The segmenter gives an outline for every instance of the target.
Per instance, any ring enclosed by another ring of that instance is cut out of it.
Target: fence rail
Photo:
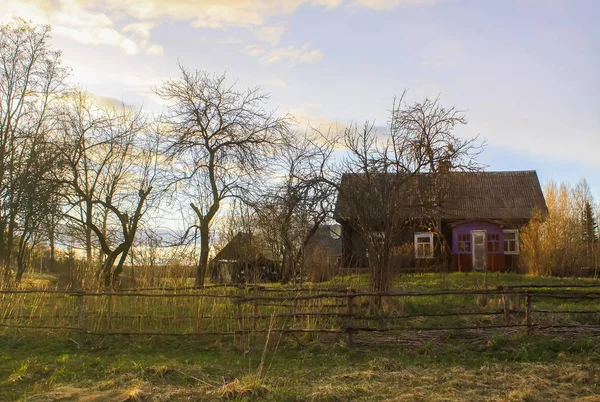
[[[435,331],[522,328],[531,333],[537,329],[566,328],[600,329],[600,285],[513,285],[492,289],[464,290],[364,292],[349,288],[309,289],[272,289],[262,286],[153,289],[116,291],[54,290],[32,289],[0,290],[0,327],[6,331],[17,329],[31,329],[65,331],[105,335],[158,335],[181,336],[245,335],[270,333],[293,334],[346,334],[350,344],[357,333],[395,333],[407,331]]]

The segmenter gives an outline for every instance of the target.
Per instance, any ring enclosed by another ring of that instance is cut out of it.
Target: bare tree
[[[84,229],[88,263],[91,262],[92,232],[98,243],[102,257],[101,267],[98,274],[105,286],[112,286],[122,270],[127,256],[131,249],[141,220],[149,206],[149,198],[156,180],[158,140],[150,131],[151,127],[145,115],[139,110],[133,110],[123,104],[119,109],[98,109],[83,93],[76,93],[67,113],[63,116],[62,125],[63,142],[60,148],[68,169],[61,181],[70,189],[64,194],[71,208],[67,212],[67,218]]]
[[[303,270],[304,252],[309,242],[320,226],[332,216],[336,187],[321,178],[325,176],[333,158],[335,142],[328,139],[316,129],[312,129],[302,134],[290,137],[284,150],[277,160],[278,171],[282,172],[266,194],[261,194],[261,200],[257,203],[257,207],[261,229],[269,233],[269,238],[277,244],[282,261],[281,282],[286,283],[297,277],[302,278],[304,274]]]
[[[454,107],[448,108],[441,106],[438,98],[410,105],[405,102],[403,96],[394,100],[386,132],[377,131],[374,122],[367,121],[361,126],[354,124],[345,130],[343,140],[347,153],[339,169],[343,176],[339,180],[339,198],[337,214],[338,219],[344,221],[348,230],[353,232],[362,244],[354,243],[354,247],[362,247],[366,259],[361,261],[354,260],[344,262],[356,265],[367,265],[371,267],[373,289],[380,291],[388,291],[392,279],[391,260],[392,248],[408,240],[402,238],[401,233],[413,233],[408,228],[424,228],[437,233],[439,238],[444,242],[439,223],[447,188],[444,176],[454,170],[475,170],[481,167],[474,160],[483,148],[477,138],[462,139],[453,133],[455,126],[466,124],[465,114]]]
[[[171,188],[175,189],[188,200],[195,217],[200,235],[200,255],[196,276],[196,286],[203,286],[208,264],[211,224],[225,201],[229,198],[241,196],[252,189],[252,184],[266,168],[267,157],[273,153],[284,135],[288,132],[288,117],[279,118],[264,108],[268,97],[258,87],[239,91],[232,85],[227,84],[225,75],[213,75],[200,71],[191,71],[180,65],[181,78],[167,80],[154,91],[168,103],[162,122],[169,138],[165,153],[170,159],[173,174]]]
[[[39,190],[43,176],[33,180],[33,176],[40,173],[39,168],[46,169],[50,166],[40,166],[48,160],[41,161],[47,153],[48,136],[51,129],[51,109],[63,86],[68,70],[62,66],[60,52],[50,50],[48,42],[50,37],[50,25],[32,25],[21,19],[15,19],[10,23],[0,26],[0,259],[4,268],[4,279],[7,283],[11,275],[12,253],[15,237],[19,237],[19,278],[24,269],[25,252],[33,231],[38,227],[40,215],[39,210],[41,199],[29,191]]]
[[[15,188],[13,189],[15,206],[13,212],[17,217],[18,226],[16,230],[18,241],[16,247],[17,254],[16,258],[17,266],[15,281],[19,283],[27,268],[30,256],[34,246],[47,236],[44,230],[44,225],[48,217],[59,207],[57,195],[61,188],[56,186],[53,180],[53,172],[60,170],[60,159],[54,147],[46,143],[39,144],[35,141],[44,141],[43,136],[39,137],[23,148],[23,152],[19,156],[16,172]]]

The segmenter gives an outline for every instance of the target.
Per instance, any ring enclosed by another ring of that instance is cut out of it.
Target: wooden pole
[[[237,303],[237,311],[239,319],[238,320],[238,325],[239,335],[240,337],[238,343],[239,343],[239,347],[243,348],[243,344],[244,336],[243,332],[244,326],[243,308],[242,304],[239,300]]]
[[[107,309],[107,326],[109,330],[112,329],[112,295],[109,295],[107,301],[108,304]]]
[[[255,299],[253,305],[253,313],[254,317],[253,322],[253,329],[256,330],[257,328],[257,321],[256,316],[258,316],[258,299]],[[258,296],[258,286],[255,286],[253,290],[254,296]]]
[[[85,322],[84,301],[84,297],[83,293],[79,293],[81,294],[78,294],[78,325],[79,329],[84,330],[85,330]]]
[[[505,321],[507,325],[510,323],[510,317],[509,302],[508,297],[506,294],[502,294],[502,296],[504,311]]]
[[[291,328],[295,328],[299,326],[297,323],[297,317],[296,312],[297,314],[298,303],[296,299],[294,299],[293,302],[292,312],[293,316],[292,317],[292,321]]]
[[[531,307],[531,296],[528,291],[527,293],[526,291],[525,310],[525,311],[527,330],[528,335],[531,335],[533,330],[532,326]]]
[[[353,345],[353,330],[354,332],[353,326],[354,304],[354,297],[355,297],[351,292],[348,296],[347,307],[348,318],[347,323],[348,345],[351,346]],[[352,290],[349,291],[352,292]]]

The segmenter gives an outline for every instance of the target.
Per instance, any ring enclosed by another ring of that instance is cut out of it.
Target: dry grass
[[[400,401],[508,401],[515,402],[582,401],[591,402],[600,401],[598,385],[600,381],[599,371],[596,366],[569,363],[543,364],[522,363],[513,365],[487,364],[471,370],[460,366],[438,368],[426,367],[412,367],[389,371],[386,365],[363,371],[352,371],[324,377],[312,382],[303,382],[299,388],[289,390],[296,400],[317,401],[358,401],[377,400]],[[219,387],[197,386],[177,386],[165,384],[156,385],[134,379],[120,384],[102,384],[89,388],[62,386],[48,392],[27,398],[31,402],[52,401],[72,401],[85,402],[108,401],[145,401],[154,402],[208,400],[286,400],[286,379],[271,375],[267,384],[255,376],[251,375],[226,382]]]
[[[598,383],[600,379],[598,368],[592,365],[556,364],[536,364],[524,363],[515,365],[487,364],[475,369],[469,369],[462,367],[427,368],[415,367],[389,371],[389,364],[375,370],[351,372],[341,375],[325,378],[313,387],[309,399],[328,401],[355,400],[370,400],[375,396],[380,400],[403,401],[527,401],[591,401],[598,397]]]

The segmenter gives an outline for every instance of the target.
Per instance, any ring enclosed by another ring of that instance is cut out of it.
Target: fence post
[[[243,309],[242,304],[240,300],[238,300],[237,303],[237,308],[238,322],[239,330],[242,331],[243,331]]]
[[[77,298],[78,296],[78,326],[80,330],[85,330],[85,322],[84,301],[84,296],[83,292],[79,292]]]
[[[510,320],[509,299],[506,293],[503,293],[502,296],[504,312],[505,319],[506,325],[509,325],[510,321]]]
[[[527,331],[528,335],[531,335],[533,330],[532,326],[531,307],[531,296],[527,290],[526,294],[525,307],[525,316],[527,328]]]
[[[297,303],[298,305],[297,299],[294,298],[293,303],[292,309],[293,319],[293,324],[296,324],[296,320],[297,318],[296,314],[297,310]]]
[[[108,302],[107,311],[107,328],[109,331],[112,330],[112,294],[109,294],[108,297],[107,304]]]
[[[354,306],[354,297],[356,297],[352,294],[352,290],[350,288],[347,303],[348,318],[347,322],[347,326],[346,330],[348,335],[348,345],[351,346],[353,345],[353,334],[354,330],[353,326]]]
[[[239,337],[235,337],[238,339],[239,347],[243,349],[244,343],[244,328],[243,309],[242,302],[240,299],[236,300],[237,305],[238,327],[238,331],[236,331],[239,335]]]
[[[256,299],[255,298],[253,305],[253,330],[256,330],[257,328],[258,305],[258,300]],[[255,286],[254,289],[254,296],[257,297],[258,295],[258,286]]]

